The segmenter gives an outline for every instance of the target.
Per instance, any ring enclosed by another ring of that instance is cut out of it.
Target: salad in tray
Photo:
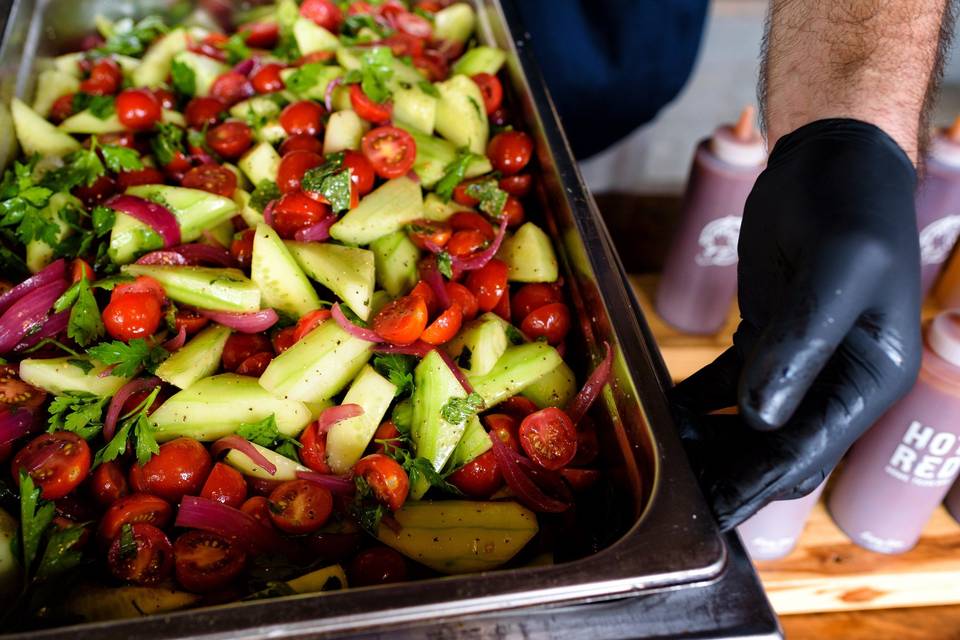
[[[610,352],[577,380],[563,356],[572,320],[550,238],[528,215],[533,141],[510,124],[499,74],[507,55],[474,40],[475,12],[467,3],[282,0],[237,14],[228,30],[199,15],[97,21],[97,32],[38,72],[33,103],[14,99],[9,107],[22,153],[0,182],[0,260],[6,287],[0,298],[0,588],[3,628],[138,615],[230,601],[336,589],[542,562],[576,509],[600,484],[595,430],[586,413],[610,374]]]

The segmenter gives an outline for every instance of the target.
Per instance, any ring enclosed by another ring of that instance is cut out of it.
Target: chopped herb
[[[93,230],[98,237],[104,236],[112,230],[116,219],[116,212],[110,208],[98,205],[94,209],[92,213],[92,218]]]
[[[468,168],[471,163],[476,159],[480,159],[477,155],[472,153],[468,148],[459,149],[456,159],[446,166],[444,175],[437,183],[435,189],[435,193],[446,202],[450,200],[453,194],[455,187],[463,181]]]
[[[524,344],[525,340],[526,341],[524,336],[518,329],[511,325],[507,325],[505,329],[506,336],[513,346]]]
[[[152,371],[164,360],[169,356],[169,352],[160,345],[152,345],[144,339],[138,338],[125,343],[121,341],[104,342],[88,349],[87,353],[92,359],[114,367],[112,374],[119,377],[133,377],[142,369]]]
[[[121,528],[119,538],[119,556],[123,559],[134,557],[138,551],[138,545],[134,537],[131,523],[124,523]]]
[[[232,35],[227,41],[219,46],[227,55],[229,65],[234,65],[251,57],[251,52],[249,48],[246,44],[246,37],[248,32],[241,31]]]
[[[495,218],[500,217],[507,200],[507,193],[499,188],[497,181],[493,178],[473,183],[467,186],[466,191],[467,195],[479,200],[479,208],[489,215]]]
[[[192,67],[183,62],[178,60],[174,60],[171,65],[171,77],[174,90],[182,95],[193,96],[196,94],[197,86],[197,81],[196,74]]]
[[[167,32],[168,28],[163,19],[156,15],[151,15],[135,23],[129,17],[118,21],[114,25],[113,33],[108,37],[105,44],[97,50],[105,54],[118,54],[132,56],[139,56],[144,53],[148,45],[160,35]]]
[[[107,291],[112,291],[117,285],[132,282],[136,279],[134,277],[126,274],[120,274],[98,280],[91,284],[92,287]]]
[[[65,394],[56,396],[50,404],[48,421],[49,431],[69,431],[89,440],[101,432],[103,424],[103,411],[112,398],[108,397],[103,398],[90,394],[75,392],[66,392]],[[70,363],[80,367],[82,363],[88,367],[94,367],[88,360],[70,359]],[[84,371],[89,372],[90,368]]]
[[[457,364],[463,369],[470,369],[472,361],[472,352],[470,348],[464,345],[463,349],[457,359]]]
[[[159,452],[159,446],[155,438],[152,425],[147,415],[148,410],[153,404],[160,390],[159,385],[151,393],[123,422],[121,426],[107,445],[95,455],[94,466],[116,459],[126,451],[131,434],[134,440],[134,450],[138,463],[142,465],[147,463],[153,455]]]
[[[420,90],[424,93],[432,97],[439,99],[441,96],[439,91],[433,83],[426,81],[420,81],[417,85]]]
[[[416,485],[422,477],[430,486],[454,495],[463,495],[458,489],[444,479],[427,458],[421,457],[414,457],[407,449],[387,441],[382,441],[384,453],[398,462],[408,475],[410,485]]]
[[[412,426],[412,403],[408,400],[398,402],[394,407],[391,413],[391,420],[402,434],[409,434]]]
[[[11,227],[20,243],[26,244],[35,239],[42,240],[52,247],[56,244],[59,227],[40,213],[40,209],[46,205],[53,192],[50,188],[35,183],[33,177],[34,159],[27,163],[15,162],[13,169],[5,172],[0,187],[0,227]]]
[[[91,290],[89,281],[84,277],[68,289],[54,304],[53,309],[58,313],[71,308],[66,335],[82,346],[86,346],[94,342],[103,335],[105,330],[97,303]]]
[[[124,147],[111,145],[102,145],[100,148],[106,166],[113,172],[118,173],[125,171],[138,170],[144,167],[136,150]]]
[[[386,514],[386,510],[384,506],[378,503],[371,503],[370,500],[374,495],[368,484],[362,476],[356,476],[354,479],[356,490],[355,497],[350,509],[351,513],[361,527],[375,536],[382,517]]]
[[[451,280],[453,276],[452,258],[450,254],[445,251],[441,251],[436,256],[437,266],[438,270],[441,274]]]
[[[269,180],[262,180],[256,186],[250,197],[249,203],[250,207],[262,213],[270,201],[278,199],[282,195],[276,183]]]
[[[41,488],[35,487],[33,479],[25,471],[20,470],[20,504],[21,508],[19,546],[21,565],[25,571],[29,574],[40,549],[41,542],[45,532],[51,524],[55,513],[55,507],[53,502],[40,500]]]
[[[169,164],[178,153],[183,153],[184,149],[183,144],[183,129],[172,123],[160,123],[156,126],[157,134],[151,142],[151,147],[160,165],[165,166]]]
[[[445,421],[451,424],[459,424],[465,422],[467,419],[476,414],[484,408],[484,402],[480,395],[474,392],[464,398],[452,397],[445,403],[441,409],[441,415]]]
[[[317,192],[323,195],[331,205],[332,210],[336,213],[349,209],[351,198],[351,173],[349,168],[343,168],[343,153],[330,155],[324,164],[308,170],[304,175],[301,181],[301,188],[305,191]]]
[[[313,88],[319,81],[321,74],[325,73],[326,66],[320,63],[306,63],[301,66],[292,74],[288,77],[284,84],[286,89],[301,95]]]
[[[344,77],[344,83],[353,84],[359,83],[365,95],[372,100],[378,103],[383,103],[391,96],[388,84],[394,75],[393,66],[395,59],[390,47],[378,46],[365,50],[361,59],[361,68],[349,71]]]
[[[342,43],[347,46],[351,46],[355,44],[370,42],[380,36],[386,35],[370,14],[356,14],[347,16],[342,25],[340,38]],[[374,32],[372,34],[364,33],[360,33],[365,30]]]
[[[296,439],[280,432],[277,425],[275,415],[273,414],[258,422],[241,424],[235,433],[253,443],[273,450],[286,457],[299,462],[298,448],[302,446]]]
[[[80,92],[74,95],[71,105],[74,112],[89,110],[91,114],[101,120],[106,120],[116,112],[115,99],[113,95],[92,95]]]
[[[414,384],[413,371],[418,361],[414,356],[398,354],[376,354],[373,359],[373,367],[396,387],[395,396],[402,396],[412,393]]]
[[[77,358],[67,359],[67,363],[80,369],[86,374],[90,372],[95,367],[90,361],[82,359]]]
[[[281,60],[292,62],[301,57],[301,55],[298,44],[292,32],[292,29],[286,28],[282,28],[280,32],[279,40],[277,45],[273,51],[273,56]]]
[[[72,525],[63,528],[55,526],[50,528],[47,542],[36,575],[37,579],[47,579],[65,573],[80,564],[83,555],[77,544],[85,533],[85,527],[77,525]]]

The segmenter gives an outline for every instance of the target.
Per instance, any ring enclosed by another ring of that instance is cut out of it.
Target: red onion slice
[[[259,63],[259,58],[255,56],[254,57],[248,58],[237,63],[232,70],[245,76],[248,76]]]
[[[40,271],[4,293],[0,297],[0,313],[4,312],[8,308],[17,301],[27,294],[36,289],[49,284],[53,282],[63,280],[66,275],[66,267],[65,260],[61,258],[55,261]]]
[[[266,205],[263,212],[264,221],[268,226],[273,227],[274,221],[274,211],[276,206],[277,200],[270,200]]]
[[[412,181],[418,184],[420,183],[420,178],[418,174],[412,169],[407,172],[406,177]]]
[[[309,227],[296,231],[295,238],[299,242],[324,241],[330,238],[329,230],[337,220],[336,216],[328,215],[321,221]]]
[[[173,213],[161,205],[139,197],[122,194],[113,197],[104,204],[109,207],[126,214],[149,226],[163,238],[165,248],[177,245],[181,240],[180,228],[177,220]]]
[[[364,414],[364,409],[359,405],[350,403],[336,406],[329,407],[321,412],[317,419],[317,429],[319,433],[327,432],[333,425],[344,420],[360,416]]]
[[[512,451],[505,445],[495,433],[491,432],[489,436],[493,444],[492,449],[499,468],[507,484],[521,503],[533,510],[538,512],[559,513],[567,510],[571,505],[547,496],[524,472],[514,457],[510,455]]]
[[[136,260],[136,264],[145,265],[157,265],[180,266],[185,266],[191,264],[182,254],[172,250],[160,250],[147,253]]]
[[[168,351],[174,351],[180,349],[186,343],[186,326],[182,324],[177,334],[165,342],[163,344],[163,348]]]
[[[56,280],[31,291],[12,304],[0,317],[0,354],[7,353],[20,343],[30,331],[46,320],[48,312],[53,304],[67,290],[67,283],[62,280]]]
[[[442,274],[439,271],[435,257],[429,257],[421,262],[421,276],[425,282],[429,285],[441,309],[447,309],[450,305],[450,300]]]
[[[277,466],[267,458],[251,443],[242,437],[235,435],[231,435],[219,439],[212,444],[211,449],[211,455],[215,457],[225,450],[234,449],[245,455],[256,465],[260,467],[270,475],[275,475],[277,470]]]
[[[69,322],[70,311],[66,310],[55,314],[48,317],[39,330],[27,336],[19,343],[14,347],[13,351],[17,352],[21,352],[35,346],[44,339],[51,338],[66,330]]]
[[[108,408],[102,431],[104,439],[107,441],[111,440],[115,434],[117,422],[121,414],[125,402],[135,393],[153,388],[160,384],[159,378],[155,377],[141,378],[132,380],[121,387],[112,398]]]
[[[332,493],[341,494],[351,494],[355,492],[355,483],[348,477],[323,474],[312,471],[296,471],[296,477],[318,485],[328,490]]]
[[[609,343],[603,342],[606,352],[604,357],[591,374],[582,388],[568,406],[566,411],[575,426],[581,420],[600,393],[604,385],[608,382],[611,372],[613,355]]]
[[[448,354],[442,349],[436,349],[438,354],[467,393],[470,394],[474,391],[472,386],[464,373]]]
[[[266,309],[255,312],[229,312],[201,309],[196,309],[199,314],[227,327],[243,333],[259,333],[268,329],[278,322],[280,316],[272,309]]]
[[[411,355],[421,358],[425,357],[429,352],[436,347],[420,340],[417,341],[409,345],[380,344],[374,347],[373,351],[377,353]]]
[[[30,433],[35,425],[34,414],[25,408],[15,407],[10,409],[0,412],[0,446],[4,446]]]
[[[357,326],[348,319],[347,319],[339,305],[339,303],[335,303],[331,309],[332,317],[342,329],[354,337],[371,342],[380,343],[384,340],[377,334],[373,330]]]
[[[507,226],[507,216],[503,215],[501,218],[497,234],[494,239],[488,247],[482,251],[472,256],[466,258],[462,258],[455,256],[450,257],[453,267],[464,271],[476,270],[481,268],[488,264],[495,255],[501,246],[504,239]]]
[[[222,536],[252,551],[261,553],[281,550],[287,547],[279,535],[252,516],[240,510],[212,500],[195,496],[183,496],[174,526],[202,530]]]
[[[338,77],[329,82],[325,90],[324,99],[324,104],[328,113],[333,113],[333,106],[332,102],[333,98],[334,90],[343,83],[343,77]]]
[[[173,247],[170,251],[175,252],[180,255],[190,264],[198,264],[205,263],[225,267],[238,267],[237,263],[227,250],[220,246],[214,246],[209,244],[195,243],[190,243]]]

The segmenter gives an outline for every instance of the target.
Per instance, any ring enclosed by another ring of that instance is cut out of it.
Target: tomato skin
[[[571,324],[571,317],[567,305],[560,303],[552,303],[540,307],[528,314],[520,324],[521,331],[530,338],[534,340],[541,337],[545,337],[550,345],[560,344],[569,331]]]
[[[251,84],[258,94],[264,94],[273,93],[284,89],[284,83],[279,72],[283,69],[282,65],[274,63],[270,63],[260,67],[253,75],[251,79]]]
[[[330,207],[311,198],[301,191],[295,191],[285,194],[278,202],[274,211],[273,227],[283,239],[294,239],[296,231],[309,227],[318,223],[330,213]]]
[[[250,228],[243,231],[235,236],[230,245],[230,254],[241,266],[246,269],[250,268],[252,261],[253,244],[255,235],[255,229]]]
[[[507,218],[507,225],[510,229],[517,227],[523,223],[525,219],[525,214],[523,205],[518,199],[513,196],[508,196],[501,214]]]
[[[437,310],[437,301],[432,289],[424,280],[419,280],[408,295],[421,298],[427,306],[428,313],[428,317],[433,315]]]
[[[520,451],[520,445],[518,435],[518,420],[511,415],[503,414],[488,414],[481,419],[490,432],[496,434],[499,439],[507,446],[515,451]]]
[[[495,308],[491,311],[496,315],[509,322],[511,316],[509,290],[500,299]]]
[[[145,167],[141,169],[124,171],[117,175],[117,183],[120,188],[124,190],[129,187],[150,184],[163,184],[165,181],[165,176],[162,171],[152,167]]]
[[[359,587],[402,582],[407,579],[407,568],[406,561],[402,555],[389,547],[377,546],[362,551],[355,556],[348,567],[348,576],[350,585]]]
[[[479,309],[484,312],[493,310],[508,291],[508,266],[503,262],[495,258],[480,269],[471,271],[466,280],[466,286],[477,298]]]
[[[117,284],[111,291],[110,301],[112,302],[132,293],[146,293],[152,295],[162,304],[166,301],[166,294],[161,284],[155,279],[149,276],[139,276],[132,282],[125,282]]]
[[[319,473],[328,474],[332,473],[332,469],[329,466],[326,459],[326,442],[327,432],[319,433],[316,422],[311,422],[300,436],[300,441],[302,446],[299,452],[302,464]]]
[[[279,38],[279,25],[275,22],[260,22],[256,23],[247,23],[237,30],[242,33],[246,33],[245,40],[246,44],[251,47],[266,49],[270,49],[274,48]]]
[[[391,104],[389,102],[379,103],[368,97],[364,92],[360,84],[350,84],[349,93],[352,107],[359,117],[369,122],[380,125],[387,123],[390,119],[392,114]]]
[[[487,451],[465,465],[448,476],[448,480],[468,497],[481,500],[489,499],[491,495],[499,489],[503,482],[501,473],[497,465],[496,459],[492,451]]]
[[[318,135],[323,129],[323,123],[322,119],[326,111],[320,104],[307,100],[302,100],[291,104],[284,108],[279,117],[279,122],[289,135],[304,134],[314,136]]]
[[[163,581],[173,572],[173,547],[164,533],[155,526],[145,523],[135,523],[131,525],[132,536],[136,546],[136,552],[127,556],[121,548],[121,536],[117,536],[113,541],[108,552],[108,564],[111,574],[118,579],[138,585],[153,585]]]
[[[0,410],[6,410],[20,407],[28,409],[35,410],[42,406],[47,397],[47,393],[21,380],[19,376],[19,366],[3,364],[0,367]]]
[[[238,102],[253,95],[254,90],[248,79],[242,74],[236,71],[231,70],[218,77],[211,86],[210,91],[210,95],[219,100],[228,106],[232,106]]]
[[[178,333],[182,329],[186,332],[187,336],[191,336],[195,334],[205,327],[210,322],[207,318],[202,316],[195,312],[185,309],[179,309],[176,314],[175,319],[175,328]]]
[[[170,522],[173,512],[171,505],[163,499],[152,495],[140,493],[125,496],[112,503],[102,517],[98,530],[98,537],[102,544],[109,544],[117,537],[123,524],[141,522],[151,524],[162,529]]]
[[[32,479],[35,485],[41,489],[41,495],[44,499],[53,500],[63,497],[70,493],[83,482],[90,468],[91,456],[90,449],[85,440],[72,432],[59,431],[50,433],[44,433],[32,439],[15,456],[11,464],[11,472],[15,482],[19,487],[21,471],[25,471]]]
[[[94,273],[92,267],[86,261],[81,258],[75,258],[70,265],[70,277],[71,283],[76,283],[85,278],[90,282],[93,282],[94,278]]]
[[[239,576],[246,566],[247,554],[231,541],[210,532],[191,530],[181,535],[173,546],[174,569],[177,582],[186,590],[197,593],[206,593],[222,589]]]
[[[167,109],[172,110],[176,108],[176,97],[173,92],[162,88],[158,88],[151,91],[163,109]]]
[[[116,183],[110,176],[106,175],[99,176],[91,185],[82,184],[73,188],[72,193],[82,201],[87,207],[91,207],[105,200],[111,196],[116,192]]]
[[[513,319],[516,324],[520,324],[530,313],[543,306],[562,301],[562,294],[559,287],[555,284],[537,283],[530,283],[519,288],[513,296],[512,301],[512,307]]]
[[[290,153],[294,151],[304,151],[313,153],[319,155],[323,154],[323,142],[316,137],[306,134],[296,134],[286,138],[281,145],[279,150],[281,157],[285,157]]]
[[[510,176],[506,176],[500,179],[499,183],[499,187],[510,195],[518,198],[528,195],[531,189],[533,180],[531,174],[517,174]]]
[[[559,472],[575,492],[582,492],[594,486],[599,480],[601,475],[599,470],[594,469],[564,468]]]
[[[289,193],[299,190],[303,176],[309,170],[323,164],[324,160],[322,155],[309,151],[294,150],[283,156],[278,169],[277,178],[277,185],[282,193]]]
[[[299,319],[296,325],[294,333],[294,341],[297,342],[326,320],[332,316],[331,311],[326,309],[317,309],[305,315]]]
[[[324,525],[332,512],[333,501],[331,493],[326,489],[304,480],[293,480],[281,484],[271,493],[269,500],[271,504],[270,515],[276,527],[287,533],[296,534],[309,533],[318,529]]]
[[[121,498],[129,494],[129,488],[126,478],[120,465],[114,461],[109,461],[101,464],[92,472],[88,482],[91,495],[101,507],[108,507]]]
[[[505,131],[494,136],[488,145],[487,154],[495,169],[506,175],[513,175],[523,170],[529,163],[532,156],[533,148],[533,141],[526,133],[517,131]]]
[[[285,327],[275,333],[271,339],[272,345],[275,353],[279,355],[295,344],[296,340],[294,339],[295,327]]]
[[[252,516],[268,528],[273,529],[273,522],[269,515],[270,509],[268,499],[260,494],[249,498],[244,502],[240,508],[245,513]]]
[[[49,119],[55,123],[59,123],[71,116],[74,112],[73,105],[73,100],[76,94],[74,93],[70,93],[60,96],[53,104],[50,110]]]
[[[258,377],[262,375],[273,358],[273,352],[262,352],[253,355],[244,360],[237,368],[235,372],[239,375]]]
[[[444,247],[450,239],[452,234],[452,229],[446,223],[424,219],[416,220],[410,225],[411,230],[408,234],[411,241],[419,248],[423,250],[430,251],[428,245],[432,243],[436,247]]]
[[[503,97],[503,90],[502,85],[496,76],[488,73],[481,73],[470,77],[479,88],[483,98],[486,114],[490,114],[494,112],[501,106]]]
[[[529,415],[523,419],[518,432],[520,443],[525,453],[537,464],[549,470],[558,470],[570,463],[576,454],[577,442],[577,432],[569,416],[560,409],[549,407]]]
[[[182,187],[197,189],[225,197],[232,197],[237,187],[237,177],[230,169],[214,164],[204,164],[193,168],[186,172],[181,181]]]
[[[134,464],[129,471],[130,484],[134,491],[153,494],[176,504],[185,495],[198,495],[212,466],[211,458],[204,445],[190,438],[183,437],[162,444],[159,449],[159,453],[155,455],[144,465]]]
[[[371,326],[376,333],[389,343],[400,345],[409,345],[416,341],[423,332],[427,325],[428,317],[427,305],[422,298],[408,295],[388,303],[373,319]]]
[[[460,283],[454,282],[446,282],[445,287],[452,302],[458,304],[461,308],[463,320],[466,321],[472,320],[477,314],[479,310],[477,299],[469,289]]]
[[[116,112],[121,123],[129,129],[136,131],[145,131],[151,129],[162,118],[162,106],[156,95],[149,91],[141,89],[128,89],[121,92],[116,99]]]
[[[361,148],[364,155],[369,161],[377,175],[385,179],[391,179],[405,175],[413,166],[416,156],[416,143],[410,134],[400,129],[390,126],[384,126],[373,129],[364,135],[361,141]]]
[[[395,57],[409,56],[415,59],[421,57],[424,52],[425,43],[422,39],[403,32],[397,31],[382,41],[384,45],[390,47]]]
[[[343,18],[341,10],[330,0],[305,0],[300,7],[300,15],[311,20],[316,24],[334,33],[338,31]]]
[[[498,411],[503,411],[519,420],[521,420],[530,414],[535,412],[539,409],[532,401],[525,397],[517,395],[509,398],[503,401],[497,405]]]
[[[461,328],[463,319],[463,313],[458,303],[454,302],[433,321],[421,334],[420,339],[424,342],[437,346],[444,344],[453,338]]]
[[[372,448],[374,453],[385,453],[385,448],[384,444],[377,441],[386,441],[387,445],[392,446],[399,446],[400,442],[400,433],[393,420],[385,420],[377,428],[372,439]]]
[[[453,234],[447,247],[447,252],[452,256],[461,257],[465,258],[484,249],[488,245],[488,240],[480,230],[466,230],[458,231]]]
[[[485,239],[491,241],[496,237],[496,232],[494,228],[484,216],[478,213],[471,211],[460,211],[453,214],[447,221],[450,226],[456,231],[476,231],[482,234]]]
[[[406,472],[394,459],[379,453],[374,453],[359,460],[354,467],[354,474],[364,479],[370,487],[378,501],[392,511],[400,510],[406,500],[409,489],[409,479]]]
[[[357,151],[353,150],[344,150],[343,166],[351,169],[351,181],[356,187],[359,196],[363,196],[370,192],[373,188],[375,179],[375,175],[373,167],[364,155]]]
[[[221,100],[211,97],[195,97],[189,101],[185,109],[184,114],[186,120],[190,127],[201,130],[204,125],[214,125],[220,120],[227,107]]]
[[[239,471],[221,462],[217,462],[206,479],[200,492],[200,496],[239,509],[246,499],[247,493],[247,485],[245,479]]]
[[[221,359],[223,368],[227,371],[234,372],[242,362],[251,356],[263,352],[272,352],[272,346],[270,340],[262,334],[254,334],[232,333],[227,339]]]
[[[206,143],[219,155],[227,159],[237,159],[252,145],[252,129],[244,122],[232,120],[218,125],[206,132]]]
[[[103,311],[102,318],[107,331],[112,338],[126,342],[136,338],[145,338],[154,334],[159,327],[162,317],[161,305],[157,298],[148,293],[130,293],[110,302]]]
[[[453,199],[455,202],[464,206],[471,207],[476,206],[480,201],[468,194],[467,189],[472,183],[465,181],[457,185],[454,190]]]
[[[84,93],[101,96],[115,94],[121,85],[123,77],[122,71],[118,63],[110,58],[100,58],[91,68],[89,77],[80,83],[80,90]]]

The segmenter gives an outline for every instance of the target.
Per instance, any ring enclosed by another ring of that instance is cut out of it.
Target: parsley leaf
[[[129,170],[138,170],[143,167],[140,157],[136,150],[124,147],[111,145],[103,145],[100,148],[106,166],[112,171],[116,173]]]
[[[108,365],[114,365],[113,374],[120,377],[134,377],[142,368],[152,371],[164,360],[169,356],[169,352],[159,345],[152,345],[144,339],[138,338],[126,343],[119,341],[114,341],[101,343],[88,349],[87,353],[92,359]]]
[[[466,194],[480,201],[479,206],[480,210],[495,218],[500,217],[507,200],[507,193],[499,188],[497,181],[491,178],[481,181],[472,183],[466,187]]]
[[[389,441],[380,441],[385,454],[397,461],[406,472],[411,486],[417,484],[422,479],[432,486],[454,495],[462,495],[461,491],[445,480],[441,474],[436,470],[428,458],[413,456],[408,450]]]
[[[190,66],[183,62],[178,60],[174,60],[171,65],[171,77],[174,90],[178,93],[183,95],[192,96],[196,95],[196,73]]]
[[[103,335],[105,330],[97,303],[91,290],[89,281],[84,277],[72,286],[54,302],[53,310],[58,313],[72,306],[68,323],[67,333],[69,337],[82,346],[90,344]]]
[[[168,28],[163,19],[156,15],[151,15],[136,23],[128,18],[117,21],[114,25],[113,31],[106,40],[105,44],[97,50],[102,53],[108,54],[112,53],[131,56],[140,56],[146,49],[147,45],[160,35],[167,32]]]
[[[362,528],[375,536],[381,520],[386,513],[385,507],[379,503],[371,504],[369,499],[375,496],[366,480],[361,476],[356,476],[354,480],[356,488],[355,497],[350,509],[351,514]]]
[[[453,276],[452,258],[450,254],[446,251],[441,251],[436,256],[437,266],[438,270],[441,274],[451,280]]]
[[[513,346],[524,344],[525,338],[521,332],[516,328],[512,325],[507,325],[505,329],[506,336]]]
[[[296,439],[280,432],[277,425],[275,415],[273,414],[258,422],[241,424],[235,433],[249,441],[263,447],[269,448],[295,461],[299,461],[297,450],[301,445]]]
[[[159,452],[159,446],[154,435],[153,427],[147,415],[160,390],[158,385],[151,393],[137,408],[133,414],[126,418],[114,436],[104,448],[97,452],[94,461],[94,467],[102,463],[114,460],[126,451],[131,434],[134,439],[134,450],[138,463],[142,465],[146,464],[152,456]]]
[[[132,527],[132,523],[124,523],[121,528],[119,537],[120,541],[119,546],[119,556],[124,559],[132,557],[136,555],[138,551],[138,547],[135,539],[133,535]]]
[[[457,364],[463,369],[470,369],[472,361],[472,352],[470,348],[465,345],[457,359]]]
[[[301,188],[305,191],[321,193],[331,205],[332,210],[336,213],[349,209],[351,198],[351,173],[349,168],[343,168],[343,153],[338,153],[330,156],[325,163],[306,172],[301,181]]]
[[[116,212],[110,208],[99,205],[94,208],[92,215],[92,220],[94,233],[99,237],[104,236],[112,230],[116,219]]]
[[[182,154],[184,150],[183,143],[183,129],[172,123],[158,123],[156,126],[156,134],[151,143],[151,147],[158,162],[161,166],[165,166],[171,162],[178,152]]]
[[[424,93],[432,97],[440,99],[441,95],[439,91],[434,84],[428,81],[420,81],[417,85],[420,90]]]
[[[441,415],[445,421],[451,424],[461,424],[484,408],[484,402],[480,395],[475,392],[464,398],[452,397],[445,403],[441,409]]]
[[[320,75],[324,73],[325,65],[318,63],[306,63],[297,69],[297,71],[290,75],[285,82],[285,88],[297,94],[303,95],[318,83]]]
[[[151,403],[146,406],[143,412],[136,417],[134,425],[135,451],[135,455],[139,464],[143,465],[150,461],[152,456],[159,453],[159,445],[154,436],[153,426],[145,412],[152,403],[152,398],[156,397],[156,391],[151,397]]]
[[[391,96],[388,84],[394,75],[393,66],[395,59],[390,47],[378,46],[365,50],[361,58],[361,68],[349,71],[344,77],[344,83],[353,84],[359,83],[365,95],[372,100],[378,103],[383,103]]]
[[[241,31],[232,35],[227,41],[220,46],[221,50],[227,54],[228,64],[232,65],[251,57],[251,52],[249,48],[246,44],[246,37],[248,32]]]
[[[446,202],[450,200],[453,194],[454,188],[463,181],[468,168],[473,160],[478,157],[467,149],[465,148],[459,150],[455,160],[448,164],[442,177],[437,183],[435,187],[435,193]]]
[[[11,227],[15,236],[20,243],[26,244],[35,239],[42,240],[52,247],[56,244],[59,231],[59,226],[40,213],[41,208],[46,206],[53,193],[51,189],[35,183],[33,177],[34,159],[27,163],[15,162],[13,169],[5,172],[0,187],[0,227]]]
[[[80,92],[75,94],[72,100],[71,105],[74,112],[89,110],[91,114],[104,121],[116,112],[115,99],[113,95],[92,95]]]
[[[250,207],[262,213],[271,200],[275,200],[281,197],[281,193],[276,183],[268,180],[262,180],[257,185],[251,195],[249,202]]]
[[[77,544],[85,532],[85,527],[77,525],[73,525],[62,528],[55,526],[51,528],[45,549],[36,573],[37,579],[45,579],[66,572],[80,564],[83,554]]]
[[[67,360],[67,363],[80,369],[86,374],[96,367],[90,361],[78,358],[72,358]]]
[[[49,414],[48,421],[50,431],[62,430],[76,433],[86,440],[90,440],[102,430],[103,422],[103,412],[111,398],[106,396],[102,398],[91,394],[72,392],[68,392],[54,398],[48,410]],[[78,366],[82,363],[89,367],[93,367],[89,361],[77,359],[71,363],[76,362]]]
[[[26,472],[20,470],[20,504],[21,508],[19,546],[22,566],[25,572],[29,573],[37,556],[44,533],[52,522],[56,510],[53,502],[40,500],[41,489],[36,487],[32,479]]]
[[[373,367],[396,387],[395,395],[400,396],[412,393],[414,385],[413,371],[417,363],[415,356],[396,354],[376,354],[373,360]]]

